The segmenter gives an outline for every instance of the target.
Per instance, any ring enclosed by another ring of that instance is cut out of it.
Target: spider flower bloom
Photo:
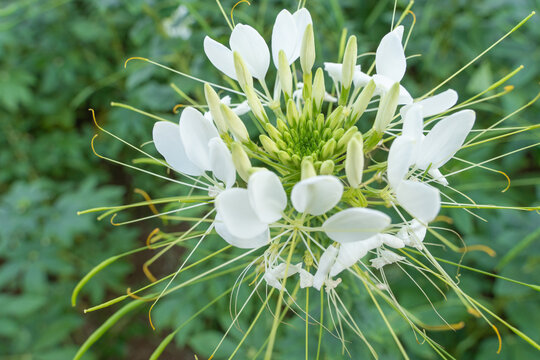
[[[204,83],[206,103],[199,107],[209,109],[204,114],[192,106],[183,110],[178,124],[166,121],[156,122],[152,134],[154,146],[163,159],[151,158],[179,174],[178,184],[191,187],[195,195],[186,199],[209,210],[176,240],[199,239],[174,278],[201,244],[215,241],[210,235],[216,233],[228,245],[243,250],[242,254],[217,268],[249,256],[249,261],[233,288],[250,278],[253,289],[248,299],[263,286],[278,294],[265,359],[271,359],[277,329],[285,302],[310,325],[309,290],[321,291],[321,307],[330,309],[335,336],[346,344],[341,322],[345,322],[365,341],[354,319],[340,297],[353,281],[360,281],[369,292],[387,301],[403,317],[413,323],[393,294],[384,272],[387,267],[420,269],[422,277],[433,275],[457,293],[468,309],[478,310],[431,254],[427,238],[438,228],[431,225],[437,218],[451,187],[441,170],[463,146],[475,123],[476,113],[468,109],[454,111],[458,96],[452,89],[417,100],[400,84],[406,75],[407,63],[403,44],[404,26],[398,25],[382,38],[375,52],[375,74],[361,72],[370,64],[358,64],[357,39],[353,34],[346,43],[341,64],[316,59],[315,24],[308,10],[302,8],[293,13],[283,9],[276,17],[271,35],[271,52],[263,36],[252,26],[245,24],[232,25],[228,47],[207,36],[201,45],[209,61],[222,73],[238,83],[235,91],[222,85]],[[306,289],[306,306],[304,310],[298,302],[298,289]],[[417,334],[432,343],[430,338],[414,324]],[[273,90],[266,82],[276,74]]]

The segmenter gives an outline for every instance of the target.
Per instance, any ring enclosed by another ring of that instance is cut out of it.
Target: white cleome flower
[[[225,183],[227,188],[231,188],[236,180],[236,173],[230,151],[221,139],[213,123],[206,118],[198,111],[192,107],[188,107],[182,112],[179,125],[165,121],[155,122],[153,130],[153,139],[155,147],[173,169],[183,174],[194,176],[201,176],[206,171],[211,171],[216,178]]]
[[[278,60],[279,52],[283,50],[289,65],[298,59],[300,55],[300,51],[305,30],[308,25],[312,23],[311,15],[307,9],[303,8],[292,14],[287,10],[283,9],[276,18],[272,34],[272,56],[275,67],[278,68],[279,61]]]

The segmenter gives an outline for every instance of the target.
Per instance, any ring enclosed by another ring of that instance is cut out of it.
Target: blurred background
[[[180,193],[177,187],[96,158],[89,147],[95,131],[88,108],[94,108],[100,125],[137,146],[151,139],[152,119],[110,104],[114,100],[171,119],[178,118],[171,109],[183,99],[169,86],[173,83],[196,100],[203,101],[202,86],[149,64],[134,61],[124,70],[124,61],[131,56],[146,57],[179,70],[215,82],[225,81],[204,56],[201,43],[207,34],[226,43],[229,30],[213,0],[0,0],[0,359],[70,359],[84,341],[115,309],[83,314],[82,310],[147,283],[140,265],[153,254],[147,251],[115,263],[86,286],[75,309],[70,306],[70,295],[76,283],[96,264],[111,256],[141,246],[156,223],[140,223],[125,227],[114,227],[106,220],[98,222],[93,215],[77,216],[76,211],[100,205],[120,204],[144,200],[134,189],[144,189],[152,198]],[[425,93],[480,53],[532,11],[540,9],[539,0],[447,0],[440,2],[417,0],[413,8],[417,20],[406,54],[423,54],[410,60],[404,84],[415,97]],[[540,222],[538,213],[496,210],[478,212],[490,222],[482,222],[462,211],[447,213],[454,219],[452,226],[471,244],[485,244],[497,252],[496,258],[477,251],[466,255],[463,264],[531,283],[540,282]],[[479,127],[486,127],[535,98],[540,88],[540,22],[537,14],[523,27],[448,84],[465,100],[521,65],[525,68],[508,82],[516,88],[502,98],[476,106]],[[119,322],[85,355],[85,359],[147,359],[163,337],[219,293],[221,284],[211,282],[163,300],[155,314],[158,330],[152,331],[143,310]],[[334,0],[306,3],[314,18],[319,60],[336,61],[342,27],[359,37],[359,52],[373,51],[391,23],[393,0]],[[456,179],[457,187],[479,202],[513,206],[540,206],[540,149],[536,147],[493,162],[490,166],[505,171],[514,181],[506,193],[504,176],[475,169]],[[534,290],[462,270],[461,286],[536,341],[540,341],[540,308],[537,294]],[[180,331],[164,354],[163,359],[207,358],[229,323],[228,300],[221,301]],[[464,330],[431,334],[458,359],[493,359],[498,345],[496,335],[482,319],[476,319],[450,300],[445,313],[451,322],[466,321]],[[253,24],[268,40],[276,13],[283,8],[296,9],[295,1],[252,0],[251,6],[239,4],[235,11],[235,21]],[[392,340],[366,295],[359,294],[351,305],[367,328],[368,337],[387,359],[399,358]],[[540,131],[531,131],[459,153],[470,161],[479,161],[540,141]],[[304,334],[292,326],[279,331],[277,359],[302,359]],[[499,325],[503,340],[502,359],[536,359],[539,353]],[[137,155],[124,146],[103,134],[95,141],[98,152],[129,164]],[[397,316],[390,316],[413,359],[434,359],[427,345],[420,346]],[[506,121],[505,127],[539,123],[540,107],[536,104]],[[428,305],[415,309],[418,290],[409,285],[396,285],[395,293],[418,314],[429,311]],[[151,268],[161,276],[175,270],[182,252],[174,250]],[[237,358],[248,359],[265,334],[259,331],[253,341],[248,339]],[[340,358],[339,343],[329,340],[323,344],[323,359]],[[239,331],[224,343],[224,354],[242,337]],[[361,343],[351,347],[355,359],[365,352]],[[228,13],[237,0],[223,0],[223,6]],[[259,308],[246,308],[247,319]],[[231,286],[236,274],[222,280]],[[408,28],[413,20],[409,15],[403,22]],[[399,11],[408,4],[398,0]],[[132,216],[148,214],[145,210]]]

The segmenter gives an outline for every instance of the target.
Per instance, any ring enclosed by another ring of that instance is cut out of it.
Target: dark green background
[[[152,255],[148,252],[114,264],[88,284],[76,309],[69,306],[70,294],[77,281],[96,264],[110,256],[142,245],[157,222],[117,228],[90,215],[77,216],[75,211],[99,205],[110,205],[142,200],[133,190],[140,187],[154,197],[181,193],[180,188],[97,159],[90,150],[90,139],[96,131],[87,108],[94,108],[101,125],[137,146],[151,139],[152,120],[109,104],[117,100],[174,120],[173,106],[182,101],[170,87],[171,81],[197,100],[202,100],[202,86],[150,65],[134,61],[125,70],[122,65],[129,56],[143,56],[208,80],[224,81],[203,55],[202,41],[206,33],[225,42],[229,31],[214,1],[28,0],[0,0],[0,359],[69,359],[92,331],[112,313],[112,309],[85,315],[81,310],[146,283],[140,265]],[[532,11],[540,9],[540,2],[532,0],[417,1],[413,9],[418,19],[406,53],[423,55],[410,60],[404,84],[414,96],[423,94],[476,56]],[[496,259],[479,252],[466,255],[465,264],[532,283],[539,283],[540,259],[540,221],[537,212],[479,211],[489,222],[484,224],[460,210],[446,213],[454,218],[454,228],[463,235],[468,244],[485,244],[497,251]],[[539,92],[540,67],[540,23],[537,17],[447,85],[459,91],[461,100],[470,97],[521,64],[526,68],[509,82],[516,89],[503,98],[476,107],[479,127],[485,127],[531,100]],[[146,359],[165,335],[221,291],[225,284],[209,283],[163,300],[155,311],[158,332],[151,331],[143,311],[120,322],[85,355],[89,359]],[[336,61],[341,27],[358,36],[359,52],[374,51],[382,35],[388,31],[392,13],[392,1],[307,1],[307,5],[314,18],[319,60]],[[520,206],[540,206],[540,154],[537,147],[490,164],[508,173],[514,181],[510,191],[501,193],[506,183],[502,176],[477,169],[455,179],[456,186],[480,202]],[[529,335],[540,342],[540,315],[538,297],[532,290],[463,271],[460,285]],[[464,319],[468,325],[460,332],[430,333],[459,359],[495,359],[496,336],[486,323],[467,314],[451,297],[443,312],[452,323]],[[194,352],[205,358],[230,322],[226,300],[181,331],[162,358],[171,359],[191,358]],[[398,358],[391,338],[364,292],[351,295],[351,306],[383,359]],[[293,10],[295,2],[254,0],[251,6],[240,4],[235,13],[235,20],[252,24],[269,40],[274,17],[283,6]],[[459,153],[476,162],[540,141],[538,130]],[[294,317],[289,320],[301,328],[283,327],[278,336],[276,358],[303,359],[303,326]],[[502,359],[534,359],[539,353],[499,325],[503,338]],[[391,318],[413,359],[433,359],[426,345],[417,345],[409,329],[392,314]],[[95,141],[100,153],[128,163],[137,155],[103,134]],[[192,33],[186,39],[170,37],[161,23],[182,3],[190,13],[177,21]],[[426,319],[435,319],[410,283],[395,288],[401,300]],[[506,127],[539,123],[539,105],[534,105],[506,122]],[[152,268],[158,274],[166,274],[176,268],[180,251],[173,251]],[[264,326],[247,341],[237,358],[248,358],[266,336]],[[323,341],[324,359],[339,358],[340,345],[329,337]],[[362,358],[365,347],[359,342],[350,346],[354,358]],[[225,355],[242,336],[237,332],[223,345]],[[253,316],[259,305],[247,307],[245,320]],[[518,250],[501,264],[501,259],[518,245]],[[236,1],[224,1],[227,12]],[[235,276],[222,281],[230,287]],[[397,281],[404,275],[389,273]],[[145,208],[132,216],[148,214]],[[399,10],[407,4],[400,0]],[[448,171],[459,164],[450,163]],[[410,26],[410,16],[403,23]]]

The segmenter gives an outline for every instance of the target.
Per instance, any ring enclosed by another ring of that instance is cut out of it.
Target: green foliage
[[[129,56],[143,56],[210,81],[223,82],[220,74],[208,63],[201,49],[206,33],[225,42],[229,30],[213,2],[188,1],[129,1],[9,0],[0,6],[0,237],[0,357],[30,355],[36,359],[70,359],[91,332],[105,320],[110,313],[82,315],[82,309],[124,293],[126,287],[142,286],[146,280],[130,263],[131,257],[115,263],[87,284],[76,309],[70,307],[70,293],[83,275],[104,259],[142,245],[135,239],[164,224],[157,220],[137,226],[117,228],[88,216],[76,216],[76,211],[99,205],[125,203],[142,200],[132,190],[143,187],[152,197],[180,195],[178,187],[98,160],[88,146],[94,130],[87,108],[95,108],[99,123],[135,145],[149,140],[153,120],[124,109],[110,107],[109,102],[120,100],[157,115],[176,120],[171,108],[183,100],[170,88],[171,81],[194,99],[204,99],[201,85],[147,64],[131,61],[125,70],[123,64]],[[417,1],[413,9],[417,19],[406,53],[423,55],[410,60],[405,85],[415,96],[426,92],[476,56],[539,5],[539,1],[454,1],[445,2]],[[534,284],[540,269],[540,254],[538,230],[538,214],[501,211],[477,212],[490,221],[486,223],[462,212],[452,212],[454,230],[466,235],[466,243],[487,245],[497,252],[496,259],[478,251],[466,254],[463,264]],[[475,107],[484,128],[531,100],[538,93],[540,27],[535,19],[447,85],[465,99],[522,64],[526,67],[508,83],[517,88],[501,99]],[[230,287],[237,276],[235,272],[214,281],[187,288],[159,302],[152,314],[160,332],[152,332],[143,313],[130,325],[120,323],[111,340],[101,339],[89,350],[95,358],[148,358],[161,339]],[[307,1],[316,23],[317,59],[337,60],[342,26],[358,36],[359,53],[373,50],[392,19],[392,1]],[[481,203],[527,206],[540,204],[540,153],[538,148],[515,154],[490,164],[517,179],[506,193],[498,193],[507,186],[504,176],[477,169],[460,175],[456,187]],[[538,341],[538,314],[532,289],[461,270],[461,284],[465,290]],[[495,334],[485,322],[466,313],[449,297],[444,315],[451,322],[467,321],[465,329],[455,332],[430,333],[458,359],[492,359],[498,346]],[[228,297],[222,299],[180,330],[173,338],[177,348],[186,348],[207,357],[230,324]],[[368,339],[382,349],[381,359],[393,359],[399,355],[385,326],[364,289],[343,290],[344,301],[365,328]],[[295,8],[295,2],[261,0],[237,6],[234,20],[254,24],[269,40],[272,22],[280,7]],[[276,359],[303,358],[303,321],[289,314],[277,335]],[[539,132],[526,132],[498,143],[464,150],[460,156],[472,160],[484,159],[540,141]],[[443,323],[424,301],[418,302],[419,291],[412,282],[402,281],[393,289],[402,303],[411,306],[426,324]],[[427,344],[419,346],[411,331],[397,316],[388,316],[413,359],[431,359]],[[238,353],[237,358],[252,358],[264,341],[273,318],[266,313]],[[502,358],[524,359],[537,356],[522,340],[500,328],[503,338]],[[96,141],[97,151],[125,163],[138,156],[121,144],[100,134]],[[520,126],[537,122],[538,104],[506,121],[506,126]],[[323,359],[334,359],[341,354],[341,343],[326,333],[322,345]],[[177,249],[156,269],[163,274],[176,270],[184,247]],[[262,303],[258,300],[248,305],[239,321],[245,331]],[[232,352],[244,334],[234,328],[222,348],[222,355]],[[184,38],[171,36],[162,20],[170,17],[179,30],[191,33]],[[370,356],[365,345],[356,341],[349,346],[354,359]],[[216,241],[203,244],[200,258],[224,245]],[[316,352],[317,332],[310,332],[310,354]],[[435,306],[443,304],[441,296],[430,290]],[[461,167],[456,161],[445,166],[445,173]],[[188,11],[173,18],[179,3]],[[240,301],[248,296],[250,287],[243,285]],[[399,279],[404,274],[389,271],[388,278]],[[223,1],[227,12],[237,1]],[[363,58],[362,67],[369,66],[373,57]],[[138,211],[128,216],[147,216],[148,211]],[[444,266],[451,275],[457,272],[452,266]],[[210,263],[217,266],[223,260],[218,257]],[[318,309],[312,307],[312,316],[318,319]],[[178,358],[173,346],[170,358]],[[403,23],[412,24],[410,15]]]

